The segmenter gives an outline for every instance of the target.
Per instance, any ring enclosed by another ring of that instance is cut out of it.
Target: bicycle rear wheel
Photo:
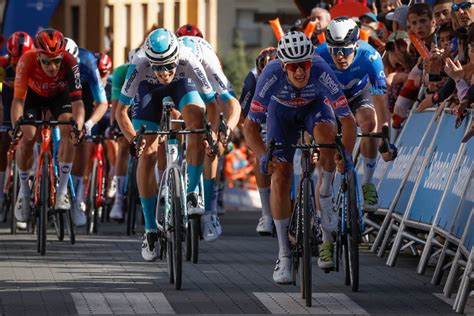
[[[138,191],[136,183],[136,172],[137,162],[135,158],[129,166],[128,178],[127,189],[127,235],[131,235],[136,233],[137,204],[138,195]]]
[[[305,179],[303,182],[303,248],[303,283],[302,285],[304,289],[303,292],[306,305],[309,308],[312,304],[312,272],[311,268],[312,252],[310,241],[311,230],[311,226],[310,209],[311,205],[309,187],[310,186],[309,179]]]
[[[89,181],[88,204],[87,219],[86,230],[87,234],[93,233],[97,233],[97,221],[98,223],[97,213],[98,211],[96,203],[97,195],[97,185],[98,181],[97,176],[97,170],[98,166],[97,159],[94,159],[93,164],[91,177]]]
[[[53,223],[56,233],[57,237],[59,241],[63,241],[64,237],[64,218],[63,211],[61,210],[55,210],[52,219],[53,219]]]
[[[189,224],[191,228],[191,238],[192,258],[191,258],[193,263],[195,264],[198,262],[199,252],[199,241],[201,234],[201,229],[200,216],[195,218],[190,219]]]

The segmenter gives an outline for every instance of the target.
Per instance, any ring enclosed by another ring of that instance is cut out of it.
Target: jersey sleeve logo
[[[128,93],[132,83],[137,75],[138,73],[137,69],[135,68],[128,79],[125,87],[125,92]]]
[[[319,81],[329,90],[331,94],[335,94],[339,91],[339,87],[338,85],[331,77],[327,72],[323,72],[319,78]]]
[[[333,108],[335,109],[345,107],[348,105],[348,102],[345,96],[341,96],[334,102],[333,103]]]
[[[277,77],[274,75],[269,79],[268,79],[266,83],[263,86],[258,95],[260,96],[258,97],[264,98],[266,94],[272,85],[277,81]]]
[[[254,100],[251,102],[251,106],[250,108],[251,112],[258,113],[265,113],[266,111],[266,107],[259,102]]]
[[[80,75],[79,65],[77,64],[72,67],[72,68],[74,76],[75,86],[75,87],[77,90],[81,90],[82,88],[81,80]]]

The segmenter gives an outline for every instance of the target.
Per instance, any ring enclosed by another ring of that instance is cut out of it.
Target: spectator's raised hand
[[[458,59],[454,63],[451,58],[447,58],[445,62],[445,65],[444,70],[448,75],[450,77],[454,80],[457,81],[463,79],[464,75],[464,71],[462,66]]]

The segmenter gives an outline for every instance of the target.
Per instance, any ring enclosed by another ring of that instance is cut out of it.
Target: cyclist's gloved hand
[[[142,138],[141,143],[142,144],[138,144],[138,137],[136,136],[134,136],[130,142],[130,155],[134,158],[139,158],[144,148],[144,141]]]
[[[336,167],[338,172],[342,174],[347,172],[351,170],[353,170],[354,167],[352,155],[348,153],[346,153],[346,159],[345,161],[339,153],[336,153],[335,156]]]
[[[382,146],[379,146],[379,152],[380,152],[382,157],[386,162],[394,160],[397,156],[398,155],[398,151],[397,147],[393,144],[389,144],[389,150],[385,152],[382,152]]]
[[[84,125],[85,135],[87,136],[91,136],[93,125],[94,127],[94,123],[90,120],[89,120],[84,123]]]
[[[268,175],[269,174],[268,169],[269,162],[268,160],[268,156],[265,154],[259,158],[259,165],[261,173]]]

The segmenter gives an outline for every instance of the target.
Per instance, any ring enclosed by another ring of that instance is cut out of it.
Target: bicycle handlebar
[[[72,132],[79,141],[78,142],[79,144],[81,140],[80,136],[81,132],[78,128],[77,123],[74,118],[70,118],[70,120],[32,120],[24,119],[22,116],[16,123],[14,129],[13,127],[13,131],[12,142],[17,140],[22,137],[20,127],[24,125],[41,126],[45,128],[55,127],[61,125],[70,125],[72,128],[71,134]]]
[[[357,136],[360,137],[366,137],[381,138],[383,142],[380,148],[381,153],[385,153],[389,151],[390,138],[389,135],[389,127],[385,125],[384,125],[381,132],[365,133],[358,133]]]

